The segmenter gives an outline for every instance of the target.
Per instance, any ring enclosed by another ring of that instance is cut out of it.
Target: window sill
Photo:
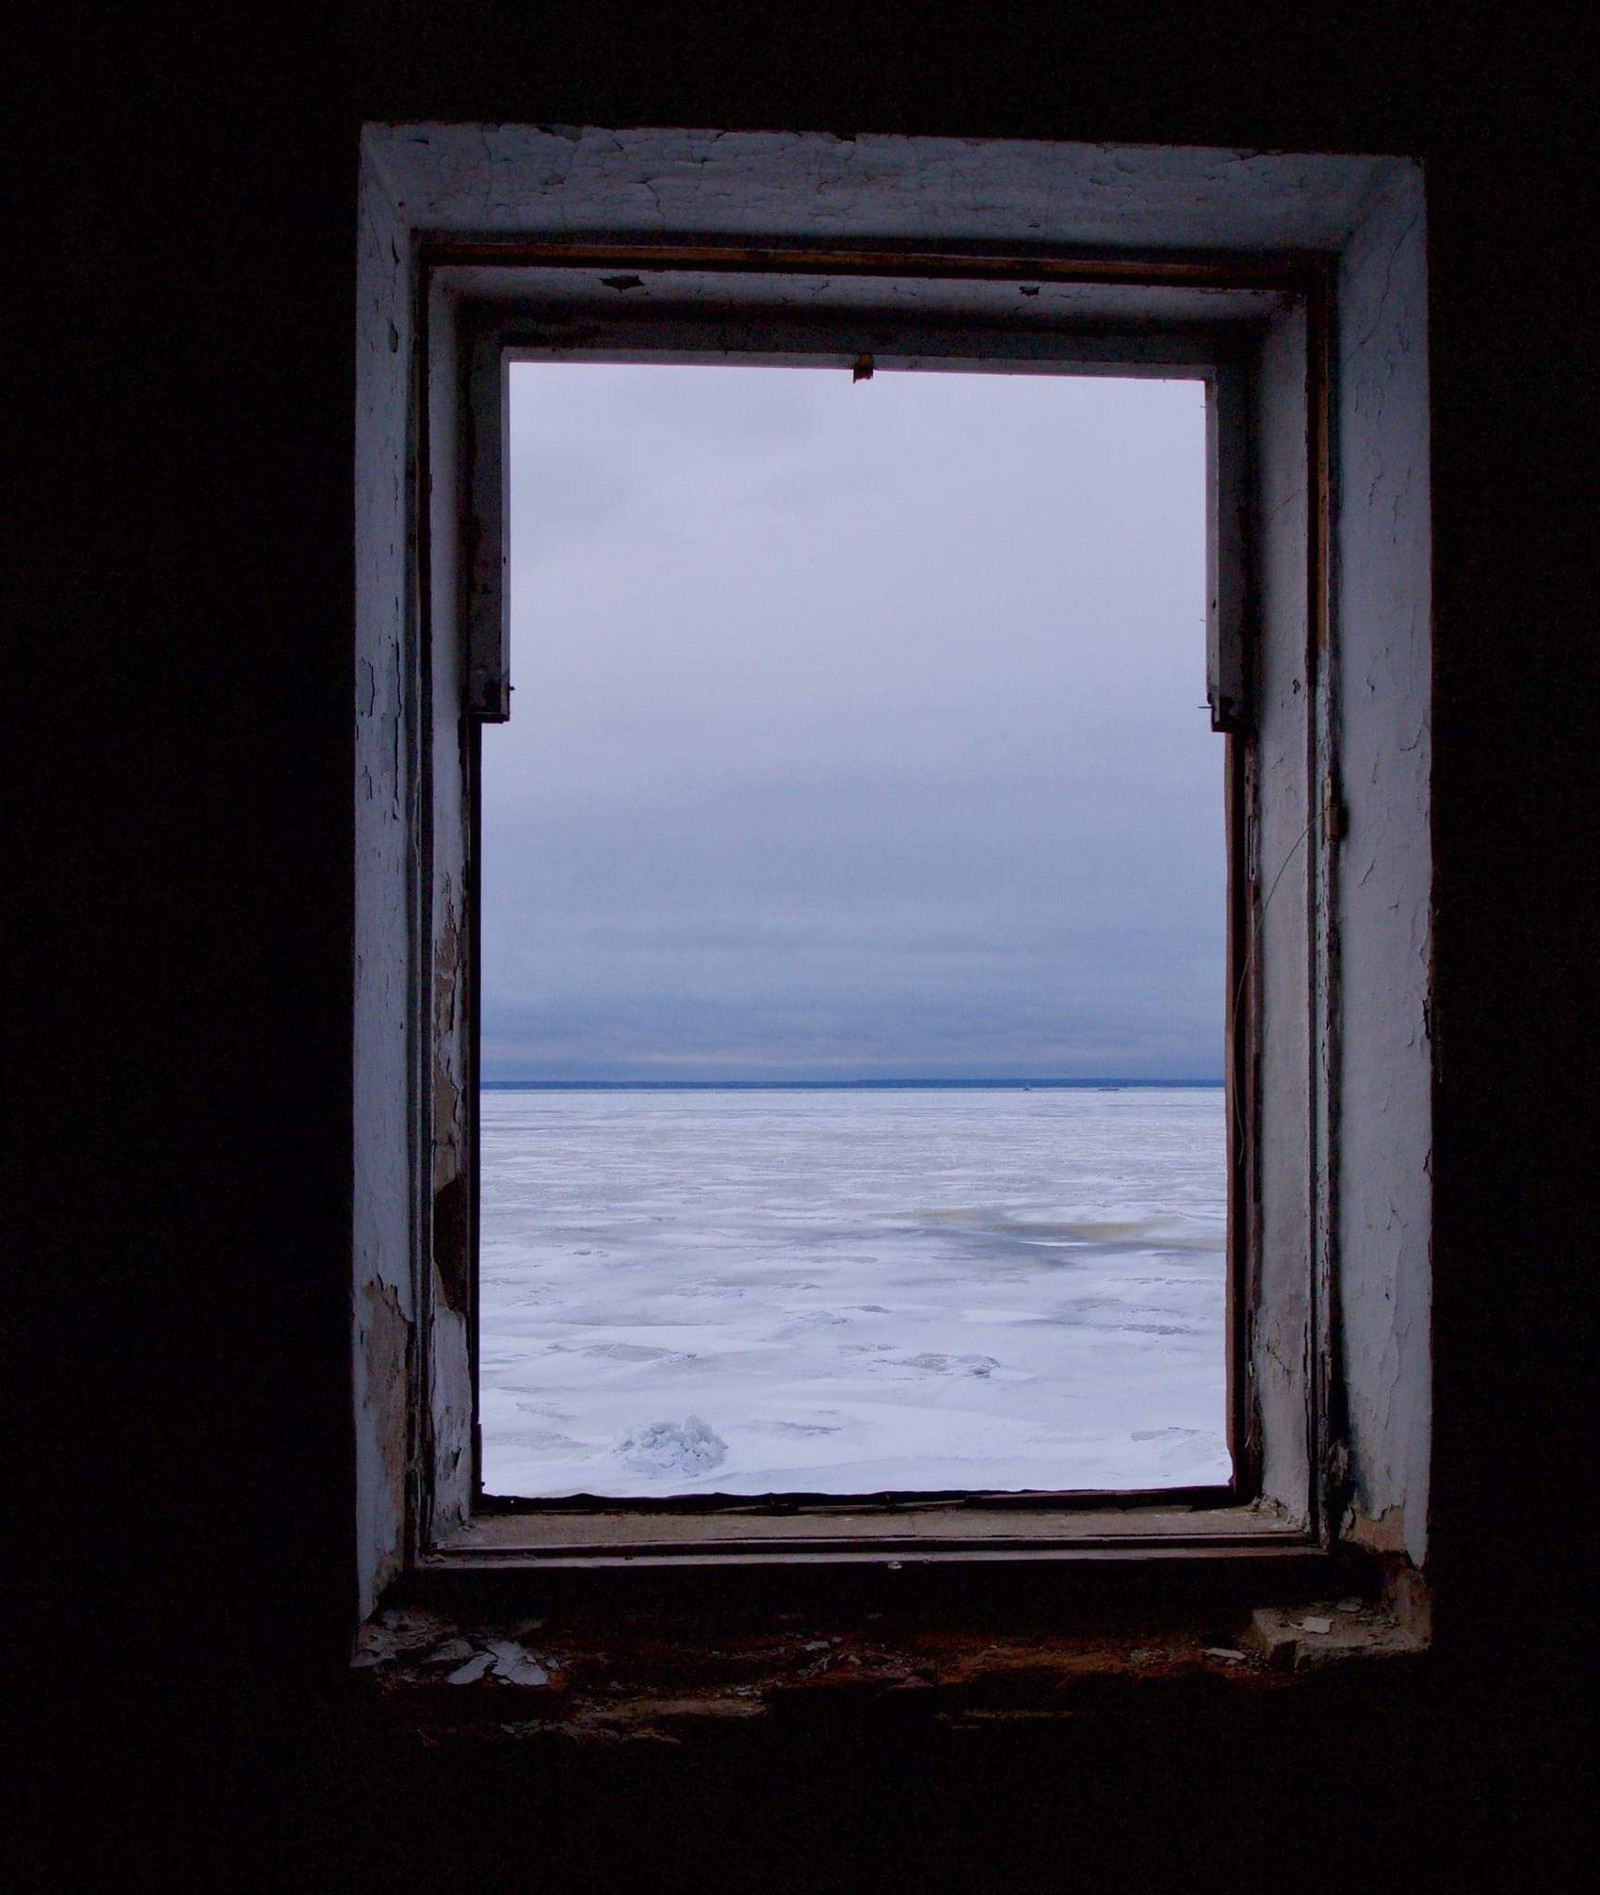
[[[730,1626],[680,1612],[548,1612],[540,1616],[464,1617],[412,1605],[383,1610],[361,1629],[353,1661],[355,1685],[371,1711],[431,1742],[517,1741],[554,1735],[576,1743],[715,1740],[740,1725],[777,1729],[820,1716],[885,1719],[954,1732],[1004,1724],[1158,1710],[1163,1703],[1236,1702],[1381,1661],[1385,1680],[1406,1676],[1426,1657],[1427,1636],[1388,1599],[1338,1600],[1259,1609],[1226,1630],[1201,1618],[1096,1617],[1072,1630],[954,1626],[920,1612],[776,1613]]]
[[[775,1512],[735,1509],[717,1513],[673,1511],[522,1511],[478,1515],[421,1560],[422,1570],[462,1571],[474,1567],[612,1566],[622,1564],[865,1562],[1012,1560],[1109,1560],[1303,1555],[1315,1545],[1306,1534],[1262,1507],[1158,1505],[1068,1511],[1030,1507],[921,1507],[892,1512],[822,1505]]]

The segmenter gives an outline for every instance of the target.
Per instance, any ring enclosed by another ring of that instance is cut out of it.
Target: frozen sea
[[[522,1496],[1151,1488],[1226,1482],[1224,1097],[1220,1089],[966,1089],[486,1091],[482,1099],[480,1385],[486,1491]]]

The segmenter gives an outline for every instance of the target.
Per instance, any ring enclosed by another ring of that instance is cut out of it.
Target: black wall
[[[1359,1704],[1262,1735],[1165,1726],[1117,1752],[1057,1733],[959,1765],[834,1732],[724,1759],[720,1794],[642,1769],[588,1767],[577,1803],[555,1811],[537,1759],[473,1777],[494,1850],[467,1881],[613,1885],[584,1852],[631,1833],[698,1862],[703,1886],[744,1886],[726,1850],[763,1838],[767,1877],[806,1855],[806,1825],[832,1820],[856,1852],[817,1872],[844,1886],[887,1837],[937,1839],[918,1873],[1007,1880],[1097,1863],[1090,1886],[1120,1885],[1247,1832],[1265,1882],[1338,1859],[1380,1887],[1465,1845],[1493,1873],[1523,1872],[1570,1841],[1574,1684],[1586,1646],[1590,1432],[1578,1400],[1591,1345],[1580,1315],[1595,1238],[1580,1102],[1588,1087],[1589,718],[1594,706],[1592,325],[1577,273],[1595,197],[1583,130],[1587,48],[1549,16],[1531,31],[1442,8],[1087,8],[707,5],[663,13],[598,5],[371,7],[294,30],[267,8],[246,29],[179,13],[147,33],[87,11],[12,42],[25,97],[10,234],[22,293],[9,334],[18,546],[8,640],[11,997],[22,1049],[8,1064],[10,1525],[22,1586],[7,1634],[20,1674],[27,1812],[9,1859],[29,1874],[62,1847],[85,1853],[85,1887],[288,1879],[350,1887],[394,1835],[368,1797],[381,1762],[335,1711],[352,1610],[347,1338],[351,776],[351,487],[356,130],[363,118],[418,117],[882,131],[1404,152],[1427,162],[1433,279],[1438,945],[1436,1561],[1440,1657],[1426,1706]],[[406,1757],[410,1825],[448,1859],[447,1769]],[[1247,1793],[1252,1769],[1271,1779],[1273,1829]]]

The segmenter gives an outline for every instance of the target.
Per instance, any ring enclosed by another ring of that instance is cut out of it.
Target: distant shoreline
[[[768,1081],[746,1080],[617,1080],[490,1079],[480,1082],[480,1091],[624,1092],[629,1091],[671,1092],[694,1091],[986,1091],[1222,1089],[1223,1079],[1134,1079],[1116,1077],[1076,1079],[855,1079]]]

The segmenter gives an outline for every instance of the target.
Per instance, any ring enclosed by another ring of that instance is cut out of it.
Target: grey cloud
[[[1213,1077],[1220,1065],[1222,934],[1221,746],[1201,713],[1201,409],[1194,386],[881,376],[860,389],[813,372],[569,369],[514,372],[513,607],[516,716],[485,736],[485,1070],[557,1077],[866,1071]]]

